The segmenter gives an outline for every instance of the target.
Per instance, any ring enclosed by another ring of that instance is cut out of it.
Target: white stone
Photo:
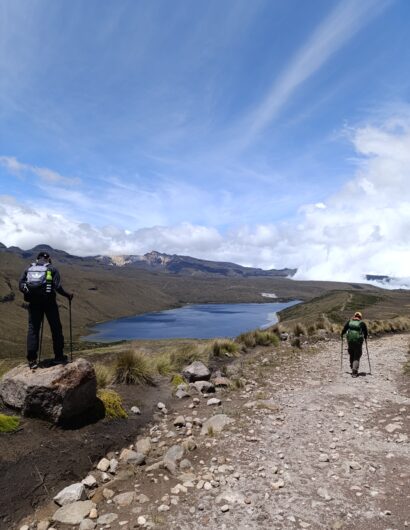
[[[99,462],[97,466],[97,469],[103,472],[109,471],[108,470],[110,466],[110,461],[106,458],[102,458]]]
[[[210,398],[209,400],[208,398],[207,405],[210,406],[216,406],[221,405],[221,400],[217,398]]]
[[[66,487],[62,490],[55,496],[53,500],[60,506],[62,506],[73,503],[77,501],[86,500],[87,498],[84,485],[81,483],[76,483]]]

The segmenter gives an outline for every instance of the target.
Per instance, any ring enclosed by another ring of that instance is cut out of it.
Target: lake
[[[147,339],[193,338],[204,339],[218,337],[235,337],[241,333],[258,328],[264,328],[274,324],[278,321],[276,313],[281,310],[299,303],[299,301],[292,301],[288,302],[231,304],[194,304],[175,309],[165,310],[160,312],[150,313],[123,318],[98,324],[91,329],[91,334],[81,340],[96,342],[110,342],[122,340]]]

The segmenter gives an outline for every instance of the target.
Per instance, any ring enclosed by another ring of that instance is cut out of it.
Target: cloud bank
[[[168,253],[186,254],[209,259],[229,261],[266,268],[298,267],[298,279],[361,281],[364,274],[384,274],[399,277],[409,277],[410,247],[410,117],[403,117],[375,125],[365,125],[346,132],[355,150],[355,170],[351,179],[335,194],[322,203],[304,205],[291,222],[273,224],[245,225],[223,231],[211,225],[206,226],[186,221],[174,226],[151,226],[128,231],[115,225],[98,227],[71,219],[67,212],[53,211],[51,207],[35,209],[9,196],[0,196],[0,241],[9,246],[14,244],[26,249],[43,242],[78,255],[107,254],[141,254],[153,249]],[[204,209],[213,205],[202,204]],[[18,167],[18,160],[12,163]]]

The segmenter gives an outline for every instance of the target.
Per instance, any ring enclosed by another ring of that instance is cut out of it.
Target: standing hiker
[[[362,346],[364,341],[367,340],[368,334],[368,330],[366,325],[362,319],[362,315],[360,312],[356,312],[353,318],[347,321],[341,333],[341,339],[346,334],[348,345],[348,351],[350,359],[350,365],[353,377],[357,377],[360,361],[362,354]]]
[[[24,300],[29,303],[28,312],[27,357],[30,368],[37,368],[37,354],[39,347],[39,343],[40,329],[44,320],[45,315],[51,328],[55,364],[63,364],[68,361],[67,356],[63,355],[64,345],[64,340],[57,302],[56,301],[56,292],[67,298],[71,301],[74,295],[65,291],[61,284],[60,275],[58,271],[51,263],[50,255],[46,252],[40,252],[37,257],[36,262],[25,269],[19,280],[19,289],[24,295]]]

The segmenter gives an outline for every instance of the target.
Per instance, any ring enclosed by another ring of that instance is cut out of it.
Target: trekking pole
[[[42,349],[43,334],[44,324],[44,312],[43,314],[41,323],[40,338],[40,343],[38,359],[38,364],[40,364]]]
[[[369,368],[369,373],[371,376],[372,371],[371,369],[370,358],[368,348],[367,339],[365,339],[366,349],[368,358]]]
[[[70,360],[72,363],[73,359],[73,352],[72,333],[72,320],[71,301],[71,297],[69,300],[69,319],[70,337]]]
[[[343,370],[343,335],[341,338],[341,370]]]

